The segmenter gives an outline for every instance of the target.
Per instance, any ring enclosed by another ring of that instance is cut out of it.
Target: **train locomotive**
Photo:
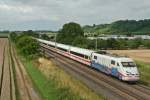
[[[108,53],[105,51],[100,51],[98,52],[91,50],[81,48],[63,44],[50,41],[40,39],[36,39],[39,43],[40,41],[40,45],[45,47],[46,48],[50,49],[54,52],[56,52],[66,57],[70,58],[83,64],[88,65],[88,66],[96,69],[109,75],[110,75],[114,76],[121,80],[131,82],[135,82],[139,80],[139,72],[136,65],[132,59],[128,57],[115,55],[113,54]]]

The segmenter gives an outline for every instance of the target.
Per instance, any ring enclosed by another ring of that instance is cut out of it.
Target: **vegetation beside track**
[[[12,33],[10,36],[11,39],[15,45],[16,48],[21,57],[22,61],[24,64],[26,69],[32,80],[35,87],[39,92],[43,98],[43,100],[65,100],[89,100],[93,99],[95,100],[104,99],[102,98],[101,98],[81,83],[78,81],[74,79],[64,72],[58,68],[52,70],[48,73],[52,73],[54,74],[50,77],[46,77],[38,68],[38,65],[35,66],[33,63],[34,63],[35,59],[37,59],[39,54],[39,46],[37,42],[28,34],[19,34]],[[72,84],[71,86],[66,83],[65,79],[71,84]],[[64,81],[57,79],[61,79],[63,76]],[[52,65],[51,65],[51,67],[57,67]],[[65,85],[61,85],[64,83],[65,81]]]
[[[148,64],[138,61],[136,61],[136,63],[140,72],[140,79],[139,83],[146,85],[150,87],[150,64]]]
[[[39,91],[43,98],[43,100],[92,100],[90,99],[97,100],[105,99],[102,97],[100,97],[93,92],[89,89],[83,84],[79,81],[72,78],[74,77],[72,77],[67,74],[61,69],[54,64],[50,63],[51,64],[45,65],[45,63],[40,67],[44,68],[48,68],[50,70],[45,69],[45,71],[39,68],[40,66],[38,65],[40,65],[37,60],[30,61],[25,59],[23,59],[23,62],[26,67],[27,71],[32,79],[34,84],[36,87],[38,91]],[[46,60],[47,62],[49,61],[47,60]],[[46,73],[47,72],[49,73]]]

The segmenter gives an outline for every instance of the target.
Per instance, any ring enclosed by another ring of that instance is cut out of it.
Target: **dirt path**
[[[121,55],[125,55],[130,57],[136,60],[141,61],[146,63],[150,63],[150,49],[148,50],[108,50],[108,52],[115,53]]]
[[[11,77],[10,74],[10,70],[9,66],[10,62],[9,64],[8,51],[8,41],[6,41],[5,49],[5,53],[3,54],[5,54],[4,58],[4,62],[3,73],[4,71],[3,76],[2,83],[1,96],[1,100],[11,100],[11,84],[10,80],[11,82],[10,77]]]
[[[33,87],[33,85],[31,80],[25,69],[23,65],[20,61],[20,59],[18,59],[16,52],[14,48],[11,48],[11,52],[15,66],[16,73],[16,77],[18,89],[20,97],[21,100],[40,100],[40,97]]]
[[[1,86],[1,82],[2,82],[3,58],[4,57],[4,42],[3,42],[3,39],[0,39],[0,44],[2,45],[0,46],[0,86]],[[0,89],[0,91],[2,90]],[[0,87],[1,88],[1,87]]]
[[[7,38],[0,38],[0,100],[16,100],[16,93],[15,82],[14,82],[16,79],[16,82],[19,94],[19,100],[40,100],[40,98],[36,91],[35,91],[33,87],[32,82],[23,65],[20,61],[16,55],[16,54],[15,50],[10,47],[9,46],[9,42]],[[11,55],[9,51],[9,50],[11,49]],[[14,76],[14,70],[15,72],[16,73]],[[13,62],[12,60],[13,58]],[[14,66],[14,69],[13,68]]]
[[[0,51],[1,49],[0,55],[1,55],[0,59],[1,65],[0,70],[1,68],[1,75],[0,73],[1,78],[0,91],[0,100],[16,100],[15,87],[13,76],[12,68],[11,68],[12,66],[10,65],[12,65],[9,53],[9,44],[8,39],[4,38],[6,39],[0,38],[1,44],[1,46]]]

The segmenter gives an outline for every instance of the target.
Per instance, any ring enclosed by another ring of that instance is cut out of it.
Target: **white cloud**
[[[75,21],[83,25],[87,24],[91,24],[110,23],[110,22],[122,19],[140,19],[149,18],[150,16],[150,1],[148,0],[1,0],[0,3],[0,30],[1,28],[8,29],[36,29],[42,29],[40,28],[56,30],[60,28],[60,26],[67,22],[71,21]]]
[[[17,12],[27,13],[31,13],[32,12],[32,8],[27,6],[17,6],[19,5],[16,6],[4,4],[0,4],[0,10],[8,11]]]

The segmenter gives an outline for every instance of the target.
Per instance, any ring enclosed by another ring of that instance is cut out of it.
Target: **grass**
[[[77,80],[70,75],[68,74],[63,70],[55,64],[50,60],[44,59],[45,58],[40,58],[38,62],[40,63],[38,63],[39,67],[39,71],[40,69],[42,73],[44,73],[45,76],[51,79],[55,79],[53,80],[58,84],[56,85],[60,88],[65,87],[68,89],[69,89],[69,91],[78,97],[81,97],[81,99],[90,100],[97,100],[104,99],[103,97],[98,95],[95,93],[84,84],[81,81]],[[78,100],[80,99],[75,99]]]
[[[53,66],[46,66],[42,65],[42,68],[44,68],[46,67],[51,69],[46,69],[47,72],[45,73],[40,69],[38,68],[41,66],[38,66],[31,61],[23,59],[23,62],[26,67],[26,69],[32,79],[34,85],[41,95],[43,99],[44,100],[100,100],[105,98],[99,96],[93,92],[82,83],[80,81],[76,80],[72,77],[70,76],[61,69],[52,64],[51,65]],[[49,61],[47,60],[46,60],[47,62]]]
[[[150,64],[146,64],[146,63],[140,61],[136,61],[138,68],[140,72],[140,82],[139,80],[140,83],[145,85],[150,86]]]
[[[31,77],[33,81],[35,86],[41,95],[44,100],[57,100],[56,92],[57,92],[54,87],[55,84],[51,81],[50,81],[47,79],[46,78],[37,68],[33,66],[31,61],[28,61],[24,59],[23,61],[26,67],[27,71]]]

